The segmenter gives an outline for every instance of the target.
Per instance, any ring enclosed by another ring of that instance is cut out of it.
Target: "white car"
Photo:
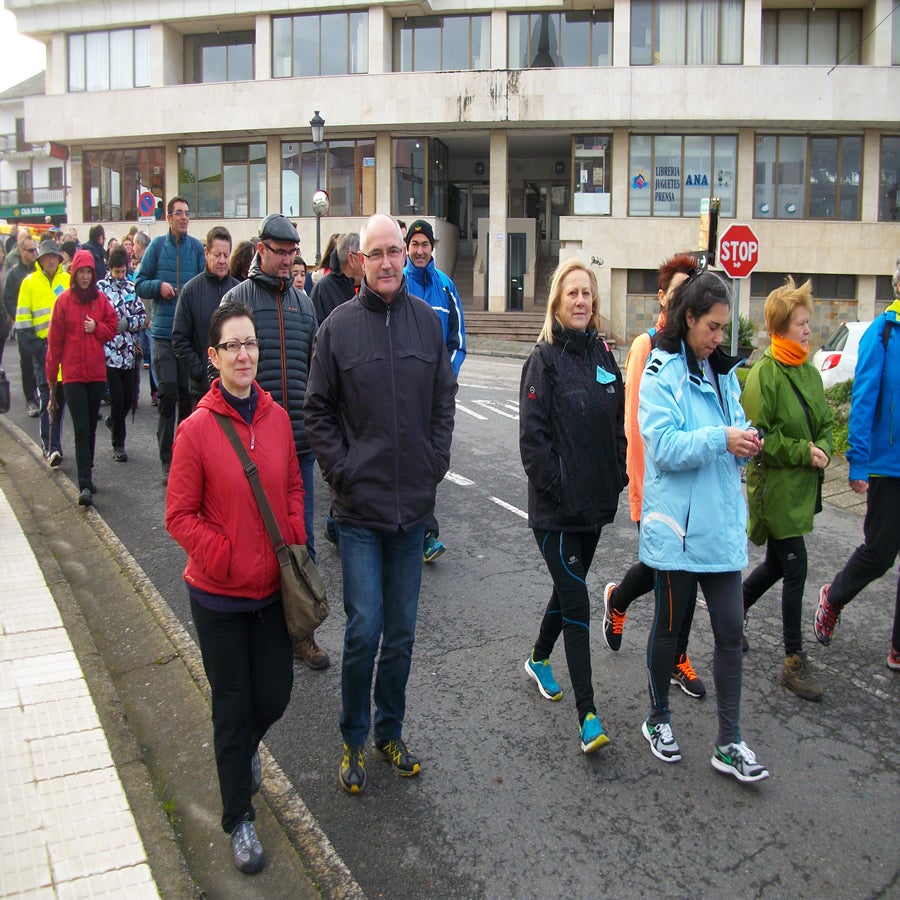
[[[856,365],[860,340],[864,332],[871,325],[871,321],[849,322],[842,323],[825,344],[813,355],[812,364],[820,373],[826,390],[834,385],[853,379]]]

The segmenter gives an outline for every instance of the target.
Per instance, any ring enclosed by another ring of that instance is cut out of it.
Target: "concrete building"
[[[900,13],[897,0],[577,0],[565,3],[443,0],[315,3],[308,0],[85,0],[5,0],[22,33],[47,42],[47,94],[26,100],[27,139],[68,145],[72,159],[71,223],[105,222],[110,233],[139,217],[138,197],[188,196],[198,236],[221,220],[238,239],[250,236],[265,213],[278,210],[298,220],[304,255],[314,257],[316,222],[310,203],[318,181],[330,194],[331,212],[321,224],[322,237],[353,228],[375,210],[407,219],[424,215],[435,224],[438,265],[453,273],[471,309],[543,309],[548,274],[561,258],[597,259],[605,316],[619,341],[629,340],[656,312],[654,269],[668,253],[697,247],[700,203],[711,195],[721,199],[720,231],[734,220],[751,224],[760,241],[759,267],[741,297],[741,308],[761,324],[761,300],[787,273],[812,275],[822,306],[816,321],[823,335],[841,318],[870,318],[890,297],[890,276],[900,249]],[[320,110],[325,138],[317,149],[308,122]]]

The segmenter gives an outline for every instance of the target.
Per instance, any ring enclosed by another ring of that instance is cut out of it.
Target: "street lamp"
[[[325,121],[316,109],[314,115],[310,122],[312,133],[312,138],[316,151],[316,170],[317,196],[321,188],[320,153],[323,142]],[[314,202],[313,207],[317,219],[316,228],[316,266],[319,263],[321,251],[321,212],[316,212],[318,205]]]

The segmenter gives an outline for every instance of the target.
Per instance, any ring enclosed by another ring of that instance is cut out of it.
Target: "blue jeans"
[[[307,548],[313,562],[316,561],[314,542],[314,480],[315,458],[313,451],[309,451],[298,455],[298,458],[304,490],[304,522],[307,538]]]
[[[414,640],[422,567],[423,525],[406,532],[381,532],[337,522],[341,552],[344,604],[346,618],[342,667],[342,711],[340,725],[344,741],[351,747],[365,744],[371,721],[370,695],[376,656],[381,641],[374,691],[376,712],[374,728],[376,740],[401,737],[406,704],[405,697]]]

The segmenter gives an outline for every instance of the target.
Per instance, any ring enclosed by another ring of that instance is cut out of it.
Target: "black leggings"
[[[668,702],[670,678],[675,660],[676,635],[681,625],[688,605],[695,599],[698,585],[702,588],[709,612],[715,643],[713,669],[719,725],[718,744],[725,745],[740,740],[740,711],[742,664],[742,634],[743,616],[740,572],[700,573],[677,571],[660,571],[656,582],[654,619],[648,640],[647,654],[651,708],[647,720],[651,725],[670,721]]]
[[[801,630],[803,593],[807,575],[807,553],[803,535],[780,539],[768,538],[765,558],[743,582],[743,604],[745,612],[779,580],[783,578],[782,593],[782,615],[784,648],[786,657],[801,652],[803,648]]]
[[[99,411],[106,384],[103,380],[98,382],[76,382],[64,383],[63,387],[65,398],[73,425],[78,483],[79,490],[93,489],[92,471],[94,462],[96,430]]]
[[[586,582],[586,577],[594,555],[600,534],[599,530],[588,532],[559,532],[534,529],[535,537],[553,580],[553,590],[542,620],[538,638],[534,646],[534,660],[548,659],[559,636],[562,631],[568,667],[580,723],[588,713],[595,713],[590,647],[590,602]]]

